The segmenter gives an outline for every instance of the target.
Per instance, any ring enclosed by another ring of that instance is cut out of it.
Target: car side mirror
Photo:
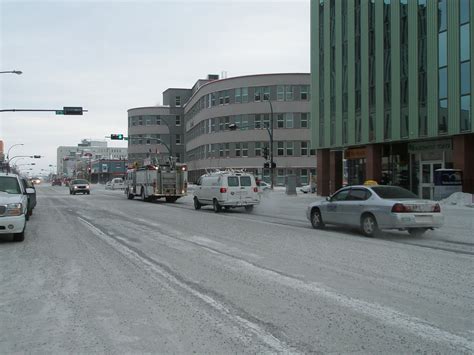
[[[26,194],[34,194],[35,192],[36,191],[32,188],[26,188]]]
[[[331,201],[331,197],[329,196],[327,196],[326,199],[326,201],[330,202]]]

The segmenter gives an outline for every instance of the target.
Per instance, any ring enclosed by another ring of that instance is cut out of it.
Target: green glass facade
[[[430,140],[453,139],[452,150],[456,152],[456,145],[466,146],[465,142],[459,143],[455,136],[461,135],[470,148],[474,129],[474,120],[472,116],[472,86],[474,75],[473,60],[474,53],[473,36],[474,0],[311,0],[311,27],[312,119],[312,145],[323,154],[340,151],[343,156],[341,160],[336,156],[334,161],[344,160],[346,150],[356,147],[371,149],[370,145],[377,145],[375,158],[387,156],[387,145],[405,144],[408,150],[408,142]],[[443,167],[460,165],[452,158],[450,162],[443,157]],[[419,188],[408,181],[412,191]],[[413,159],[408,151],[406,161]]]

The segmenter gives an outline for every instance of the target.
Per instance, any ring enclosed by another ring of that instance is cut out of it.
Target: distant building
[[[275,182],[281,185],[285,184],[285,177],[290,174],[296,175],[298,184],[307,184],[311,176],[315,175],[315,157],[310,147],[310,75],[306,73],[273,74],[252,75],[221,79],[216,75],[209,75],[207,79],[199,79],[191,89],[168,89],[163,94],[164,106],[134,108],[128,110],[129,139],[129,160],[142,163],[144,159],[156,157],[160,160],[166,160],[170,148],[174,157],[188,165],[189,179],[192,183],[209,168],[238,168],[252,171],[266,180],[270,181],[270,169],[264,167],[264,154],[269,147],[269,136],[272,118],[273,123],[275,174]],[[229,128],[232,123],[238,128],[233,132]]]
[[[106,141],[96,141],[84,139],[76,146],[61,146],[57,148],[57,174],[61,176],[74,177],[77,173],[78,169],[86,170],[91,167],[92,161],[103,159],[114,160],[127,160],[127,148],[108,147]]]

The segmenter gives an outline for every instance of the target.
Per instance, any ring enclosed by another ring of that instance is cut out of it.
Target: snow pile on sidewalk
[[[457,192],[451,195],[445,199],[440,201],[441,204],[445,205],[466,206],[470,207],[474,207],[474,204],[473,195],[469,193]]]

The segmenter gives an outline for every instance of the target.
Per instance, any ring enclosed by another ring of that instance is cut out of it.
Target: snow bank
[[[440,203],[444,205],[465,206],[470,207],[474,207],[474,204],[473,195],[469,193],[457,192],[451,195],[445,199],[440,201]]]

